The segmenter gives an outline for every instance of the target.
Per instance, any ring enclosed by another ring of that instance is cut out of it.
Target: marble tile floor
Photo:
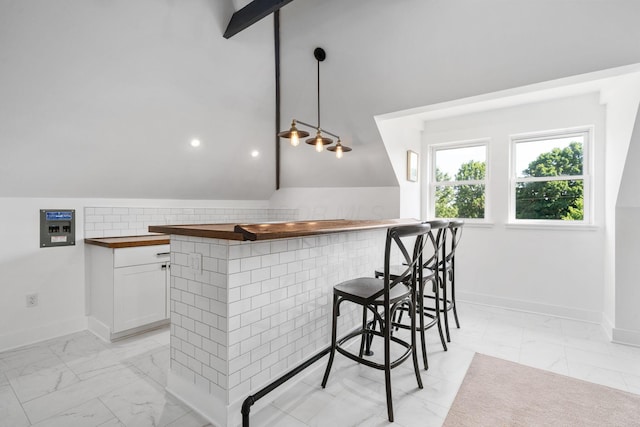
[[[110,344],[105,343],[88,332],[81,332],[9,351],[0,354],[0,427],[43,426],[73,427],[116,426],[138,427],[151,426],[196,427],[210,425],[164,390],[169,362],[169,330],[165,328]],[[634,393],[640,394],[640,348],[609,343],[599,325],[490,307],[459,303],[462,329],[453,329],[448,352],[442,350],[435,330],[428,331],[429,371],[422,371],[423,389],[418,389],[410,362],[392,371],[395,427],[440,426],[444,420],[475,352],[486,354]],[[326,390],[319,387],[327,358],[323,358],[297,383],[283,386],[278,397],[267,396],[252,408],[251,427],[292,426],[387,426],[383,373],[357,364],[338,354]]]

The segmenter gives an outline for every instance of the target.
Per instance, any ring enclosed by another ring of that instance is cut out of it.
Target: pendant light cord
[[[320,120],[320,60],[317,60],[317,105],[318,125],[318,129],[321,129]]]

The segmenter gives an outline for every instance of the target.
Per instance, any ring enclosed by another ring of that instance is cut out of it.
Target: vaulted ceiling
[[[233,14],[246,5],[247,1],[217,0],[144,0],[111,2],[79,0],[9,0],[0,5],[0,196],[99,197],[202,199],[268,199],[275,189],[275,134],[273,20],[268,16],[229,39],[222,38]],[[640,29],[635,22],[640,13],[640,3],[630,0],[597,1],[567,0],[501,0],[445,2],[434,0],[295,0],[281,9],[281,46],[282,124],[285,128],[291,118],[313,121],[315,114],[315,62],[312,51],[318,45],[325,49],[328,57],[322,64],[322,124],[340,135],[354,151],[339,161],[328,153],[316,154],[311,147],[282,145],[282,187],[393,186],[398,184],[374,119],[376,115],[640,61]],[[195,136],[203,142],[197,150],[188,144]]]

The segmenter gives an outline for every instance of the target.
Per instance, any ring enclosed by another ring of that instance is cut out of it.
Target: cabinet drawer
[[[154,263],[168,262],[170,259],[170,245],[153,245],[151,246],[144,246],[114,249],[114,267],[121,267]]]

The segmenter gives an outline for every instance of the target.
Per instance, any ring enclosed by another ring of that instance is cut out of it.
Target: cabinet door
[[[165,319],[166,313],[166,268],[164,264],[156,263],[135,266],[116,268],[114,272],[114,325],[113,332],[118,332]]]

